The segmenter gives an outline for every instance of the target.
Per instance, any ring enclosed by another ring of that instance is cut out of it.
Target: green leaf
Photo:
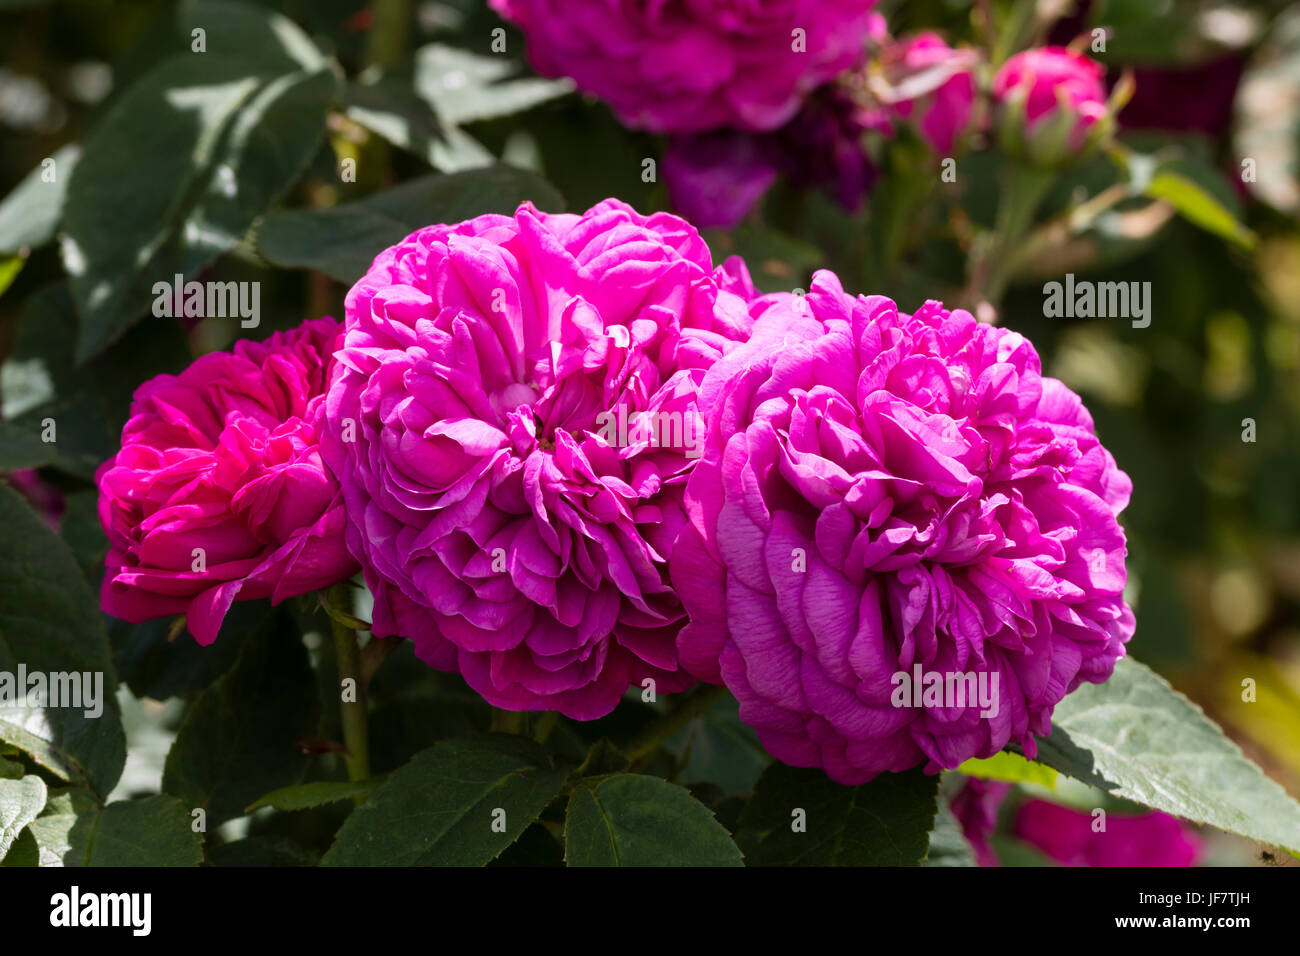
[[[168,641],[168,633],[174,619],[163,618],[137,624],[116,620],[109,622],[109,636],[120,678],[136,696],[159,700],[196,693],[205,689],[233,668],[246,641],[264,625],[269,612],[265,601],[235,602],[224,619],[217,640],[206,648],[184,634]]]
[[[88,858],[93,834],[101,809],[98,803],[83,790],[74,788],[57,788],[50,791],[44,810],[39,817],[30,824],[29,830],[35,838],[38,848],[38,866],[84,865]]]
[[[22,255],[0,256],[0,296],[5,293],[22,270],[25,260]]]
[[[515,114],[572,92],[574,87],[571,81],[546,79],[530,76],[508,79],[520,70],[520,65],[498,55],[483,56],[461,49],[440,44],[428,44],[415,52],[415,91],[435,110],[439,119],[452,126]]]
[[[1106,793],[1300,853],[1300,805],[1266,775],[1195,705],[1147,667],[1128,657],[1119,660],[1113,676],[1102,685],[1084,684],[1055,707],[1052,736],[1039,742],[1038,761]]]
[[[92,592],[67,545],[37,517],[18,495],[7,487],[0,487],[0,527],[5,528],[5,546],[0,549],[0,670],[15,675],[21,662],[29,673],[45,673],[47,682],[56,674],[79,674],[78,683],[99,684],[101,713],[89,717],[91,688],[83,689],[82,707],[49,707],[23,702],[0,711],[0,739],[17,746],[64,780],[87,785],[99,795],[107,795],[120,776],[125,758],[125,741],[115,696],[116,684],[96,595]]]
[[[39,248],[53,238],[62,214],[67,185],[80,155],[80,148],[70,144],[57,151],[47,159],[53,164],[47,166],[44,161],[18,184],[0,204],[0,252],[12,253]]]
[[[685,785],[701,782],[715,783],[728,793],[737,794],[749,792],[763,771],[771,762],[771,758],[762,747],[752,729],[738,719],[738,702],[728,694],[668,741],[667,746],[683,763],[673,779]]]
[[[739,839],[750,865],[772,865],[917,866],[925,859],[937,812],[938,775],[928,776],[918,769],[897,774],[883,773],[867,784],[850,788],[833,782],[822,771],[772,764],[758,781],[752,798],[741,817]]]
[[[202,860],[202,836],[194,830],[190,809],[177,800],[164,794],[139,800],[114,802],[103,809],[95,831],[86,865],[109,867],[138,866],[197,866]]]
[[[711,811],[681,787],[655,777],[637,774],[619,774],[608,777],[582,779],[575,788],[567,807],[565,829],[565,861],[568,866],[743,866],[741,853],[724,827],[715,819]]]
[[[293,811],[307,809],[369,793],[378,782],[318,781],[276,789],[257,800],[247,807],[249,812],[259,808],[268,807],[283,811]]]
[[[202,836],[193,830],[191,815],[181,803],[170,797],[156,796],[134,801],[119,801],[102,808],[82,790],[52,790],[44,811],[27,827],[37,843],[39,866],[196,866],[202,861]]]
[[[347,818],[322,862],[326,865],[423,865],[482,866],[497,857],[530,825],[561,790],[569,771],[551,765],[548,758],[519,738],[489,737],[477,740],[441,742],[420,753],[371,793],[370,799]]]
[[[176,26],[179,37],[186,47],[191,47],[193,29],[204,29],[205,55],[212,55],[243,58],[256,63],[264,69],[270,67],[283,74],[303,70],[313,72],[325,68],[326,60],[311,39],[292,21],[282,15],[264,7],[227,0],[182,0],[176,12]]]
[[[1257,240],[1256,234],[1238,221],[1231,211],[1211,193],[1189,177],[1178,172],[1166,170],[1155,174],[1145,190],[1147,197],[1167,201],[1185,218],[1197,226],[1247,249],[1253,248]]]
[[[18,780],[0,779],[0,859],[4,859],[20,832],[37,817],[45,805],[47,796],[46,785],[40,777],[28,775]]]
[[[296,741],[315,732],[319,704],[306,651],[283,610],[273,611],[245,641],[235,668],[198,696],[188,710],[165,762],[162,790],[181,799],[188,808],[206,808],[209,826],[243,815],[247,806],[268,791],[300,781],[309,760]]]
[[[930,836],[929,852],[921,866],[928,867],[975,867],[977,863],[974,851],[962,832],[960,824],[947,805],[941,802],[935,826]]]
[[[81,790],[52,791],[46,810],[28,826],[38,848],[38,861],[40,866],[196,866],[202,861],[202,836],[193,830],[191,815],[177,800],[164,796],[155,796],[140,800],[116,802],[102,808]]]
[[[366,85],[356,84],[349,86],[345,94],[346,116],[396,146],[421,157],[436,169],[449,173],[492,165],[495,161],[491,151],[458,127],[442,125],[427,104],[420,100],[409,87],[396,78],[383,78],[375,83]]]
[[[1054,791],[1057,781],[1057,772],[1051,768],[1025,758],[1021,755],[1010,751],[1003,751],[989,758],[983,759],[973,758],[966,761],[957,768],[958,771],[972,777],[1016,783],[1038,784]]]
[[[418,229],[433,224],[450,224],[487,213],[512,214],[520,203],[528,199],[547,212],[563,211],[563,200],[545,180],[529,172],[502,166],[419,178],[358,201],[324,209],[303,209],[273,213],[265,218],[258,231],[257,242],[261,254],[280,266],[308,268],[323,272],[350,285],[364,274],[376,255]]]
[[[234,867],[303,866],[316,866],[319,858],[310,851],[289,840],[273,837],[250,837],[213,847],[208,851],[212,865]]]
[[[153,287],[178,273],[189,277],[238,243],[254,220],[288,188],[317,150],[336,82],[331,71],[264,76],[262,64],[211,54],[181,54],[162,63],[119,98],[89,137],[68,189],[63,253],[82,323],[76,354],[79,361],[93,356],[120,337],[154,301]]]
[[[73,353],[77,332],[75,308],[66,283],[56,283],[42,288],[25,301],[13,355],[4,368],[11,378],[17,370],[53,390],[53,396],[22,412],[10,421],[0,422],[0,470],[50,465],[72,475],[92,480],[98,466],[117,451],[122,426],[127,419],[131,396],[142,381],[160,372],[179,372],[191,359],[180,324],[167,320],[137,326],[97,360],[78,369]],[[47,420],[53,420],[56,441],[45,442]]]

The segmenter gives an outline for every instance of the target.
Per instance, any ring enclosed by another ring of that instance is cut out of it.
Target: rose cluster
[[[327,318],[199,360],[179,376],[161,376],[140,387],[120,452],[98,473],[101,519],[110,542],[103,607],[129,621],[184,613],[199,642],[211,643],[232,600],[301,595],[363,572],[374,597],[374,636],[408,638],[428,665],[457,673],[494,706],[592,719],[610,712],[630,686],[675,692],[699,680],[725,684],[741,702],[741,714],[776,758],[852,783],[921,764],[934,771],[1048,733],[1053,705],[1082,682],[1106,680],[1134,627],[1123,599],[1125,540],[1116,518],[1131,491],[1077,396],[1042,371],[1026,338],[929,301],[909,316],[886,298],[848,295],[832,273],[818,273],[808,294],[757,294],[740,259],[716,266],[695,228],[671,214],[645,215],[610,199],[580,215],[543,213],[526,202],[516,212],[421,229],[381,254],[347,296],[344,327]],[[966,697],[932,696],[918,684],[926,674],[970,676]],[[899,681],[916,678],[916,692],[899,695]]]

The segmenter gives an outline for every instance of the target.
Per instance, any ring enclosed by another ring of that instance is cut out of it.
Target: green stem
[[[1023,242],[1030,230],[1037,212],[1056,178],[1055,170],[1015,162],[1008,169],[1009,176],[1003,192],[996,225],[988,247],[973,270],[975,283],[983,298],[997,307],[1023,256]]]
[[[635,765],[650,755],[664,743],[727,694],[726,688],[721,686],[704,685],[689,693],[681,704],[671,713],[651,726],[647,731],[631,743],[624,751],[630,762]]]
[[[356,633],[338,619],[330,618],[335,645],[341,693],[344,681],[352,679],[356,699],[349,701],[341,698],[340,710],[344,741],[347,752],[345,760],[350,782],[359,782],[369,780],[369,764],[366,701],[366,690],[361,667],[361,656]],[[346,607],[348,602],[344,585],[336,585],[330,592],[328,600],[333,607]],[[359,805],[365,798],[359,795],[355,800]]]
[[[495,732],[519,735],[527,734],[527,723],[528,713],[511,711],[494,707],[490,730]]]
[[[399,63],[406,52],[408,30],[411,17],[411,0],[373,0],[373,18],[368,40],[367,61],[369,65],[388,69]]]

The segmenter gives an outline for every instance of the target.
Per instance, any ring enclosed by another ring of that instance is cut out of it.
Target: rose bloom
[[[1021,52],[1009,58],[995,75],[993,86],[994,97],[1006,108],[1021,111],[1019,117],[1025,138],[1031,138],[1038,129],[1055,117],[1060,109],[1068,110],[1075,118],[1068,139],[1069,148],[1079,149],[1089,129],[1107,114],[1107,93],[1104,82],[1104,69],[1098,62],[1066,48],[1050,46]]]
[[[793,118],[806,94],[852,66],[862,57],[867,36],[880,24],[871,0],[764,0],[760,3],[731,0],[687,0],[675,3],[629,3],[618,0],[491,0],[491,7],[521,28],[527,39],[529,60],[541,74],[572,77],[579,89],[607,101],[624,124],[657,132],[694,132],[728,126],[748,130],[773,130]]]
[[[232,601],[270,597],[275,602],[338,583],[357,571],[343,541],[344,519],[340,487],[322,462],[313,422],[323,395],[328,364],[341,328],[335,320],[323,317],[259,342],[240,341],[231,352],[206,354],[177,376],[159,375],[137,388],[119,452],[98,469],[99,517],[110,544],[100,599],[106,613],[133,622],[184,613],[191,633],[202,645],[213,643]]]
[[[915,124],[917,130],[935,153],[947,157],[970,124],[975,96],[974,57],[973,51],[952,49],[935,33],[927,32],[898,43],[885,54],[886,67],[893,77],[895,91],[900,97],[891,106],[896,115]]]
[[[1131,815],[1107,814],[1105,830],[1094,830],[1093,814],[1039,799],[1030,799],[1017,809],[1013,830],[1014,835],[1038,849],[1055,862],[1065,866],[1113,867],[1149,866],[1168,867],[1189,867],[1197,864],[1203,849],[1201,841],[1194,832],[1178,818],[1159,811]]]
[[[931,301],[909,317],[885,297],[850,297],[831,273],[822,271],[805,297],[778,293],[755,301],[753,338],[715,364],[700,389],[709,440],[687,486],[689,522],[671,553],[672,578],[691,619],[677,642],[683,664],[703,680],[725,684],[740,701],[740,715],[775,757],[790,765],[821,767],[837,782],[855,784],[921,764],[930,772],[996,753],[1013,740],[1035,754],[1033,734],[1047,735],[1054,705],[1083,681],[1104,682],[1135,626],[1124,598],[1126,545],[1115,515],[1127,504],[1131,484],[1099,442],[1080,399],[1060,382],[1041,375],[1039,358],[1027,339]],[[943,679],[954,693],[936,700],[895,693],[917,670]],[[955,676],[992,690],[992,707],[956,695]]]
[[[691,225],[669,214],[646,217],[611,199],[581,215],[547,215],[525,202],[513,217],[494,215],[422,229],[381,254],[346,297],[347,329],[325,404],[324,454],[343,483],[349,518],[348,541],[374,594],[374,635],[410,637],[420,658],[436,668],[457,671],[494,706],[515,710],[554,709],[581,720],[611,711],[629,686],[651,679],[659,691],[680,690],[693,681],[680,669],[674,644],[684,613],[666,577],[667,552],[685,518],[680,498],[702,441],[695,396],[706,369],[748,334],[749,278],[738,261],[715,271],[706,246]]]

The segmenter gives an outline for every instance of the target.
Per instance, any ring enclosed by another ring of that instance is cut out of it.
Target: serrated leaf
[[[713,813],[683,788],[655,777],[637,774],[618,774],[602,778],[581,780],[570,797],[565,821],[565,863],[570,866],[743,866],[742,855],[725,828],[714,818]]]
[[[378,784],[373,781],[355,783],[347,781],[317,781],[277,789],[259,798],[246,809],[250,812],[258,808],[269,807],[283,811],[304,810],[368,793]]]
[[[90,689],[83,690],[82,707],[47,707],[23,701],[0,709],[0,739],[20,747],[37,761],[66,780],[89,785],[97,794],[107,795],[120,776],[125,759],[125,741],[115,696],[116,684],[96,594],[91,591],[70,550],[10,488],[0,486],[0,527],[5,528],[6,546],[0,549],[0,670],[15,675],[21,662],[29,673],[69,673],[98,675],[102,678],[99,716],[88,716]]]
[[[52,790],[44,810],[28,827],[37,845],[39,866],[195,866],[202,860],[202,836],[193,830],[191,815],[182,804],[170,797],[157,796],[135,801],[120,801],[102,807],[82,790]]]
[[[822,771],[772,764],[755,785],[754,794],[741,819],[738,839],[750,865],[774,865],[917,866],[925,859],[938,808],[938,776],[928,776],[918,769],[896,774],[883,773],[867,784],[850,788],[833,782]],[[801,822],[803,832],[794,827]]]
[[[921,866],[930,868],[937,867],[973,867],[978,865],[973,848],[964,836],[959,822],[946,805],[941,805],[930,839],[929,851]]]
[[[88,857],[93,834],[101,808],[97,802],[84,791],[76,788],[60,788],[50,791],[44,810],[30,825],[29,830],[35,838],[38,849],[38,866],[84,865]]]
[[[574,87],[571,81],[547,79],[532,76],[509,78],[520,71],[520,65],[500,56],[483,56],[459,48],[438,44],[429,44],[416,51],[414,83],[416,92],[436,111],[438,118],[447,124],[456,125],[515,114],[572,92]]]
[[[551,765],[547,756],[518,738],[489,737],[477,740],[441,742],[420,753],[371,793],[370,799],[347,818],[322,862],[326,865],[481,866],[495,858],[527,828],[559,792],[568,776],[568,770]]]
[[[487,213],[512,214],[520,203],[528,199],[547,212],[563,211],[563,200],[545,180],[529,172],[502,166],[419,178],[358,201],[324,209],[301,209],[274,213],[266,217],[258,231],[257,242],[260,253],[280,266],[316,269],[350,285],[363,275],[377,254],[418,229],[432,224],[453,223]]]
[[[68,145],[47,157],[54,162],[50,168],[41,163],[19,183],[0,204],[0,252],[11,253],[39,248],[52,239],[61,217],[68,183],[81,151],[77,145]]]
[[[1052,736],[1039,742],[1038,761],[1107,793],[1296,852],[1300,852],[1300,805],[1266,775],[1194,704],[1145,666],[1127,656],[1118,662],[1113,676],[1102,685],[1084,684],[1055,707]]]
[[[188,709],[166,761],[163,777],[163,791],[179,798],[190,808],[205,808],[210,826],[243,815],[247,805],[270,790],[299,782],[309,760],[296,741],[315,732],[319,704],[306,650],[283,609],[272,611],[245,641],[234,668],[196,698]]]
[[[36,818],[45,805],[47,794],[45,783],[40,777],[28,775],[17,780],[0,778],[0,860],[4,859],[12,845],[24,828]]]

